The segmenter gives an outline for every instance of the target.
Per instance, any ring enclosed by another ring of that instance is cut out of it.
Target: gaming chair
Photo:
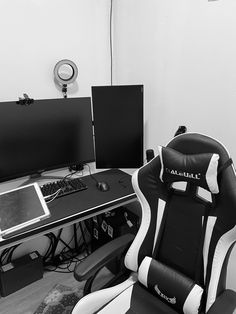
[[[226,288],[226,273],[228,260],[236,239],[236,178],[231,159],[225,147],[215,139],[207,136],[195,133],[185,133],[175,137],[164,147],[158,146],[159,154],[148,163],[136,171],[132,177],[133,187],[142,208],[141,226],[125,256],[125,267],[131,271],[130,277],[120,284],[88,294],[79,301],[74,308],[72,314],[105,313],[113,314],[117,313],[142,314],[167,314],[182,313],[186,314],[205,313],[211,314],[216,313],[224,314],[233,313],[236,306],[236,293]]]

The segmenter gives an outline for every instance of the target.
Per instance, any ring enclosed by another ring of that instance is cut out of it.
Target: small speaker
[[[150,149],[146,150],[146,158],[147,162],[151,161],[154,157],[154,150],[153,149]]]

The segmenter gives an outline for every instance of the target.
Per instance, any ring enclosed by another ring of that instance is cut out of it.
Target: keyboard
[[[85,183],[79,178],[75,178],[73,179],[69,179],[63,180],[63,179],[56,181],[47,183],[41,186],[40,186],[43,196],[46,197],[52,196],[53,197],[59,197],[67,195],[73,193],[81,191],[87,189],[87,187]]]

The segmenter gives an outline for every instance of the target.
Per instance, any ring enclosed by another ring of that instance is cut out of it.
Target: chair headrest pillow
[[[215,153],[185,154],[179,152],[171,148],[167,147],[158,146],[159,153],[161,164],[161,169],[159,177],[162,182],[170,184],[174,182],[181,181],[185,181],[196,185],[211,192],[213,194],[219,193],[219,189],[217,179],[217,171],[218,167],[219,155]]]

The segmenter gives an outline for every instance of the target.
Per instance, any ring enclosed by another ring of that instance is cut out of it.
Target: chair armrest
[[[95,275],[98,270],[105,266],[116,257],[123,253],[129,247],[135,236],[136,235],[130,234],[126,234],[119,237],[105,244],[96,250],[87,257],[80,263],[75,267],[74,274],[75,280],[80,281],[87,280],[94,275]]]
[[[236,307],[236,292],[232,290],[228,289],[218,296],[214,303],[210,308],[207,313],[208,314],[223,314],[221,313],[228,314],[233,314],[234,311]]]

